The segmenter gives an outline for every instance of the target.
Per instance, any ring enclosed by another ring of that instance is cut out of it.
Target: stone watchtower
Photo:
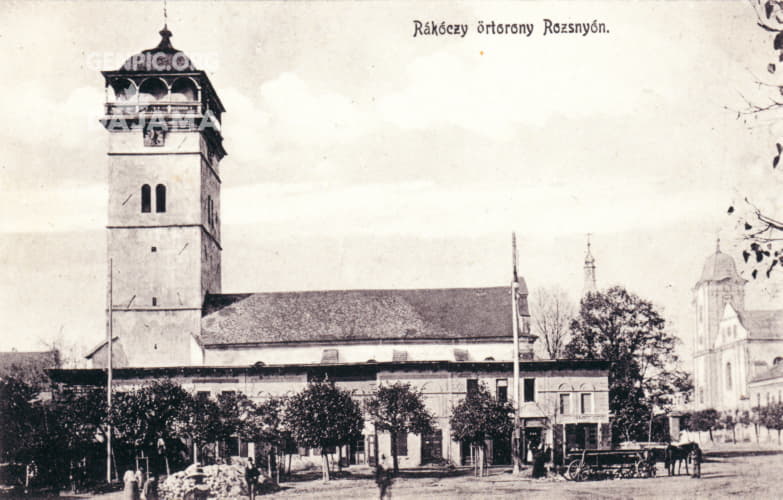
[[[108,132],[108,257],[111,263],[112,300],[111,311],[115,366],[173,366],[200,363],[200,349],[195,341],[200,332],[200,320],[205,294],[221,292],[220,176],[219,163],[226,153],[222,145],[220,122],[224,108],[205,72],[197,69],[186,55],[172,47],[170,40],[172,33],[164,26],[159,45],[131,57],[117,71],[104,71],[107,101],[102,122]]]
[[[720,241],[718,240],[715,253],[707,257],[699,280],[694,288],[697,323],[694,350],[694,401],[698,409],[714,407],[722,400],[719,393],[720,387],[719,361],[715,348],[715,343],[726,304],[730,303],[738,313],[744,313],[744,289],[746,282],[737,272],[734,260],[728,255],[720,251]]]

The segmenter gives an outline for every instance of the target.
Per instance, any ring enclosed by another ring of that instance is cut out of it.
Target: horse
[[[678,475],[681,471],[682,464],[685,463],[686,471],[686,475],[689,475],[688,465],[695,450],[699,448],[697,443],[692,442],[680,445],[675,445],[669,444],[665,451],[665,464],[669,475],[675,475],[675,465],[678,465],[677,470]]]

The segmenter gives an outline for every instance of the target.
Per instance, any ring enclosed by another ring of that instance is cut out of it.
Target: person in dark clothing
[[[534,460],[532,475],[533,478],[540,478],[546,476],[546,471],[545,467],[546,461],[546,454],[542,443],[537,447],[533,448],[533,462]]]
[[[692,477],[695,478],[701,478],[701,465],[703,457],[702,455],[702,451],[698,445],[695,445],[691,453],[691,458],[693,470]]]
[[[384,468],[381,463],[385,460],[385,456],[382,456],[376,467],[376,483],[379,489],[379,496],[380,500],[391,499],[391,488],[393,481],[393,473],[385,469]]]
[[[247,484],[248,488],[248,492],[250,500],[255,500],[255,492],[256,486],[260,473],[258,469],[254,463],[253,458],[248,458],[248,464],[245,470],[245,477]]]

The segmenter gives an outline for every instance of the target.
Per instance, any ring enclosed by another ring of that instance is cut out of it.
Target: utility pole
[[[519,333],[518,322],[519,318],[518,303],[518,284],[516,235],[512,231],[512,254],[513,276],[511,286],[512,306],[513,358],[513,396],[514,418],[514,427],[512,437],[512,448],[513,474],[518,475],[521,469],[519,453],[519,448],[520,438],[519,433],[520,429],[519,420],[520,399],[519,380],[520,376],[519,357]]]
[[[113,265],[113,259],[110,259],[109,266],[108,293],[108,302],[107,355],[107,415],[111,416],[112,402],[112,381],[113,375],[112,371],[113,359],[113,297],[112,299],[113,292],[112,287],[113,273],[112,269]],[[107,424],[106,455],[106,477],[107,483],[111,483],[111,476],[112,468],[111,464],[112,458],[112,428],[110,423]]]

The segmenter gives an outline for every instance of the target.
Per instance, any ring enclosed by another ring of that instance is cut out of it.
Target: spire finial
[[[716,239],[716,253],[720,253],[720,238],[719,235]]]
[[[167,25],[167,0],[163,0],[163,4],[164,24],[164,29],[166,29]]]

